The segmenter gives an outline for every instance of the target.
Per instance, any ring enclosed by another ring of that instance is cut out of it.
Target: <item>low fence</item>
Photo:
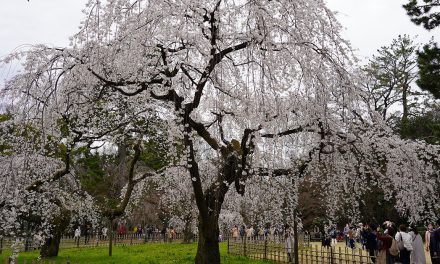
[[[157,234],[150,235],[144,234],[128,233],[130,234],[119,235],[115,235],[112,241],[113,246],[119,246],[136,245],[146,243],[163,243],[182,242],[184,239],[183,234],[178,233],[171,237],[167,235]],[[60,249],[75,248],[84,248],[88,247],[109,246],[109,236],[95,235],[93,236],[84,236],[77,238],[70,236],[63,236],[60,243]],[[19,244],[19,250],[20,252],[36,250],[41,247],[41,242],[33,239],[26,239]],[[13,242],[11,238],[0,238],[0,255],[4,249],[10,249]],[[193,240],[197,239],[193,236]]]
[[[294,258],[293,241],[288,244],[284,238],[280,238],[272,240],[268,239],[263,240],[250,238],[240,238],[234,239],[232,238],[228,240],[228,253],[232,255],[238,255],[247,257],[252,259],[265,260],[269,260],[281,263],[293,263]],[[317,244],[313,245],[301,236],[299,238],[298,261],[302,264],[367,264],[374,263],[373,259],[376,259],[376,254],[373,256],[369,256],[368,252],[361,249],[354,250],[346,247],[323,247]]]

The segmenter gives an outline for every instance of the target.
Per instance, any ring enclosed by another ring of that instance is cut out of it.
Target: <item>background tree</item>
[[[418,56],[417,60],[417,64],[419,69],[419,77],[416,82],[419,87],[423,90],[430,92],[436,99],[440,99],[440,49],[434,41],[429,44],[424,46],[422,50],[417,52]]]
[[[65,173],[61,168],[70,162],[67,158],[68,146],[63,143],[57,142],[55,136],[42,134],[38,127],[28,124],[19,123],[12,114],[4,114],[0,123],[0,161],[2,165],[2,170],[0,180],[2,184],[2,195],[0,199],[0,206],[2,210],[3,222],[0,231],[2,235],[13,235],[18,243],[24,243],[25,248],[29,247],[30,240],[35,240],[43,244],[40,253],[42,257],[57,256],[61,237],[66,229],[73,215],[78,215],[81,210],[92,217],[93,205],[89,195],[81,190],[79,183],[72,175],[65,175],[65,179],[55,182],[46,182],[49,171],[38,162],[47,162],[53,164],[46,166],[57,173]],[[33,150],[31,154],[24,150]],[[10,202],[15,198],[15,204]],[[38,233],[38,237],[33,236]]]
[[[431,144],[440,144],[440,110],[438,105],[434,105],[429,107],[427,111],[419,115],[415,116],[409,120],[407,133],[408,137],[415,140],[420,139],[425,141]]]
[[[440,14],[439,10],[440,6],[440,0],[425,0],[421,1],[415,0],[409,0],[409,2],[403,6],[407,12],[408,16],[411,16],[411,21],[418,25],[423,25],[424,28],[430,30],[440,25]]]
[[[368,79],[365,85],[368,92],[368,96],[375,111],[380,112],[384,120],[391,125],[395,125],[399,122],[401,126],[399,130],[404,131],[407,124],[411,109],[415,105],[414,95],[420,95],[411,86],[413,80],[417,77],[416,60],[416,56],[415,52],[417,48],[413,41],[409,36],[406,35],[395,38],[390,46],[385,46],[378,50],[378,55],[373,55],[373,57],[364,69]],[[401,116],[393,109],[402,108]]]
[[[436,99],[440,98],[440,87],[439,83],[440,77],[440,51],[434,38],[429,44],[425,45],[421,51],[418,51],[418,57],[417,62],[419,70],[419,78],[417,81],[417,85],[423,90],[429,91]],[[430,30],[434,29],[440,25],[440,0],[423,0],[423,4],[416,0],[410,0],[407,4],[403,6],[411,18],[411,21],[418,25],[423,25],[424,29]]]

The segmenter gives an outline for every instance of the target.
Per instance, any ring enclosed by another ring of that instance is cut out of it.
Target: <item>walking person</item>
[[[264,229],[264,239],[267,240],[269,236],[269,231],[270,233],[269,228],[269,227],[267,224],[266,227]]]
[[[172,242],[175,237],[175,231],[173,226],[171,226],[168,230],[168,240],[169,238],[168,242],[171,243],[172,243]]]
[[[433,226],[430,222],[427,227],[427,231],[425,233],[425,249],[428,253],[429,252],[431,260],[432,260],[433,255],[433,251],[430,250],[430,241],[431,235],[434,230],[433,231]]]
[[[394,239],[394,230],[392,227],[388,227],[384,232],[384,234],[377,234],[377,238],[378,244],[381,244],[381,248],[378,248],[378,254],[376,262],[376,264],[392,264],[396,262],[396,259],[399,253],[396,243]],[[395,248],[393,250],[393,244]]]
[[[252,236],[254,232],[254,230],[252,226],[250,226],[246,231],[246,236],[248,240],[251,240],[252,238]]]
[[[285,251],[286,249],[288,263],[292,263],[293,259],[293,253],[292,255],[293,249],[293,245],[290,233],[286,229],[285,236]]]
[[[78,247],[79,245],[80,238],[81,234],[81,230],[79,225],[76,230],[75,228],[74,237],[75,245],[76,243]]]
[[[239,232],[241,240],[242,239],[243,240],[246,233],[245,231],[245,227],[243,224],[240,228]]]
[[[369,253],[369,255],[372,261],[372,263],[375,263],[376,261],[375,252],[377,248],[377,240],[376,242],[377,237],[374,224],[370,226],[366,226],[365,230],[362,233],[362,240],[366,242],[364,242],[365,248]]]
[[[335,226],[332,226],[332,229],[330,231],[331,242],[331,246],[334,247],[337,245],[337,231]]]
[[[124,223],[120,223],[117,231],[118,236],[119,240],[123,240],[126,232],[126,228]]]
[[[103,240],[107,240],[108,228],[104,226],[102,229],[102,238]]]
[[[348,247],[352,249],[353,251],[355,248],[354,231],[353,229],[355,228],[351,227],[350,228],[347,234],[348,236]]]
[[[426,264],[426,259],[424,250],[423,241],[421,236],[418,232],[417,228],[413,225],[409,234],[411,235],[412,239],[412,243],[413,249],[411,252],[410,260],[411,258],[411,264]]]
[[[348,233],[350,229],[350,227],[348,223],[347,223],[343,230],[343,232],[345,244],[348,248],[349,245],[349,242]]]
[[[232,234],[232,238],[235,240],[233,241],[236,241],[239,235],[239,231],[237,226],[236,225],[232,228],[231,232]]]
[[[259,240],[264,240],[264,235],[265,233],[263,228],[261,226],[258,230],[258,236]]]
[[[91,234],[92,236],[91,231],[92,231],[90,225],[87,224],[85,229],[84,231],[84,235],[85,239],[84,243],[86,246],[89,242]]]
[[[275,239],[275,232],[276,230],[274,226],[271,226],[269,230],[270,234],[270,241],[274,241]]]
[[[437,224],[437,228],[431,233],[429,249],[430,249],[431,255],[432,264],[440,264],[440,219],[438,219],[436,223]]]
[[[167,242],[166,241],[167,228],[164,226],[161,231],[161,234],[163,242]]]
[[[410,259],[411,251],[413,250],[412,243],[412,239],[411,235],[407,233],[407,227],[403,224],[402,223],[399,227],[399,232],[397,232],[395,238],[398,243],[400,242],[398,241],[403,241],[403,248],[399,248],[400,250],[400,262],[403,264],[410,264]]]

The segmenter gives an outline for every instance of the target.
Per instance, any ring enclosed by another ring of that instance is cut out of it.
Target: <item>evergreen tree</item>
[[[437,44],[433,39],[431,42],[423,47],[423,50],[418,52],[417,66],[420,70],[419,74],[419,78],[417,81],[417,85],[423,90],[429,91],[435,98],[440,99],[440,48],[438,48]],[[424,28],[428,30],[432,30],[440,25],[440,1],[438,0],[423,0],[423,3],[420,3],[416,0],[410,0],[407,4],[403,6],[411,18],[411,21],[418,25],[423,25]]]
[[[423,25],[424,28],[430,30],[440,25],[440,12],[436,12],[440,6],[440,0],[425,0],[421,1],[415,0],[409,0],[409,2],[403,6],[407,12],[408,16],[411,16],[411,21],[418,25]]]
[[[429,91],[436,99],[440,99],[440,49],[434,41],[429,44],[424,46],[422,51],[418,52],[417,64],[419,69],[419,78],[416,82],[419,87],[423,90]]]
[[[384,120],[391,125],[401,124],[402,130],[407,122],[411,109],[414,104],[411,97],[419,93],[411,89],[411,84],[417,75],[416,68],[416,58],[415,54],[416,46],[411,38],[406,35],[400,36],[396,39],[394,39],[390,46],[385,46],[378,50],[378,54],[373,56],[368,65],[363,69],[367,75],[368,80],[365,86],[368,91],[369,100],[375,111],[379,112]],[[401,107],[401,112],[389,111],[397,106]],[[396,121],[401,119],[401,122]]]

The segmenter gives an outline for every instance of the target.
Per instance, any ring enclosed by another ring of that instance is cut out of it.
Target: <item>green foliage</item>
[[[9,114],[0,114],[0,122],[4,122],[9,120],[13,117]]]
[[[384,193],[382,189],[377,187],[371,189],[366,192],[362,195],[359,208],[361,219],[360,219],[362,223],[371,223],[380,225],[384,222],[389,220],[395,223],[404,223],[404,220],[399,214],[395,207],[396,202],[393,198],[389,201],[385,199]]]
[[[97,152],[95,153],[85,152],[85,155],[77,161],[77,165],[78,165],[87,172],[85,173],[80,173],[80,181],[82,185],[86,190],[92,194],[96,194],[100,192],[99,190],[106,187],[99,185],[105,185],[104,176],[105,176],[105,172],[103,168],[103,163],[111,162],[111,158],[105,155],[101,155]]]
[[[419,69],[419,78],[416,82],[419,87],[423,90],[428,91],[437,99],[440,99],[440,49],[436,43],[431,42],[430,44],[424,46],[422,51],[418,52],[418,57],[417,62]]]
[[[117,153],[111,152],[106,152],[101,149],[93,150],[87,146],[78,149],[74,155],[77,157],[75,162],[76,172],[79,177],[83,189],[93,196],[103,208],[114,209],[119,205],[121,190],[127,182],[128,168],[133,156],[133,146],[140,144],[141,154],[135,170],[141,171],[150,170],[157,171],[162,169],[170,163],[169,153],[169,148],[166,140],[167,136],[166,131],[162,124],[164,122],[155,116],[146,121],[142,120],[136,121],[130,131],[125,133],[124,138],[119,139],[115,144],[114,148],[118,149]]]
[[[162,137],[166,136],[161,134],[155,133],[155,135],[147,141],[142,144],[143,150],[140,159],[144,162],[146,166],[156,171],[161,169],[168,165],[170,161],[168,156],[168,148],[166,144],[166,140]]]
[[[440,50],[435,42],[431,42],[430,44],[424,46],[423,50],[418,53],[418,60],[417,60],[420,76],[417,82],[418,86],[422,89],[430,92],[435,98],[440,99]],[[407,4],[402,6],[406,9],[408,16],[411,16],[411,21],[418,25],[423,25],[425,29],[430,30],[440,26],[440,0],[424,0],[419,2],[418,0],[410,0]]]
[[[7,143],[2,143],[4,144],[0,144],[0,155],[6,155],[10,154],[9,152],[11,148],[10,147]],[[10,120],[12,117],[11,115],[7,114],[0,114],[0,123],[3,122]],[[4,133],[10,133],[13,131],[6,130],[8,131],[4,131],[0,130],[0,136]]]
[[[435,12],[436,8],[440,7],[440,0],[424,0],[419,2],[418,0],[409,0],[409,2],[403,6],[407,12],[408,16],[411,16],[411,21],[418,25],[423,25],[424,28],[430,30],[440,25],[440,12]]]
[[[440,110],[438,106],[430,111],[418,116],[411,117],[408,121],[407,127],[404,134],[402,136],[409,139],[420,139],[425,141],[430,144],[440,144]]]
[[[170,263],[193,264],[197,248],[197,244],[164,244],[148,243],[148,244],[132,246],[119,246],[114,248],[114,252],[112,258],[107,255],[108,248],[106,247],[71,249],[61,249],[58,257],[54,258],[48,258],[49,263],[65,263],[68,261],[71,263],[103,264],[122,263],[134,263],[165,264]],[[227,243],[220,243],[221,263],[228,264],[260,264],[264,263],[269,264],[273,262],[252,260],[243,257],[227,255]],[[19,254],[18,263],[23,263],[25,258],[29,263],[38,257],[38,251],[23,253]],[[0,257],[0,263],[4,263],[8,252],[4,252]]]

